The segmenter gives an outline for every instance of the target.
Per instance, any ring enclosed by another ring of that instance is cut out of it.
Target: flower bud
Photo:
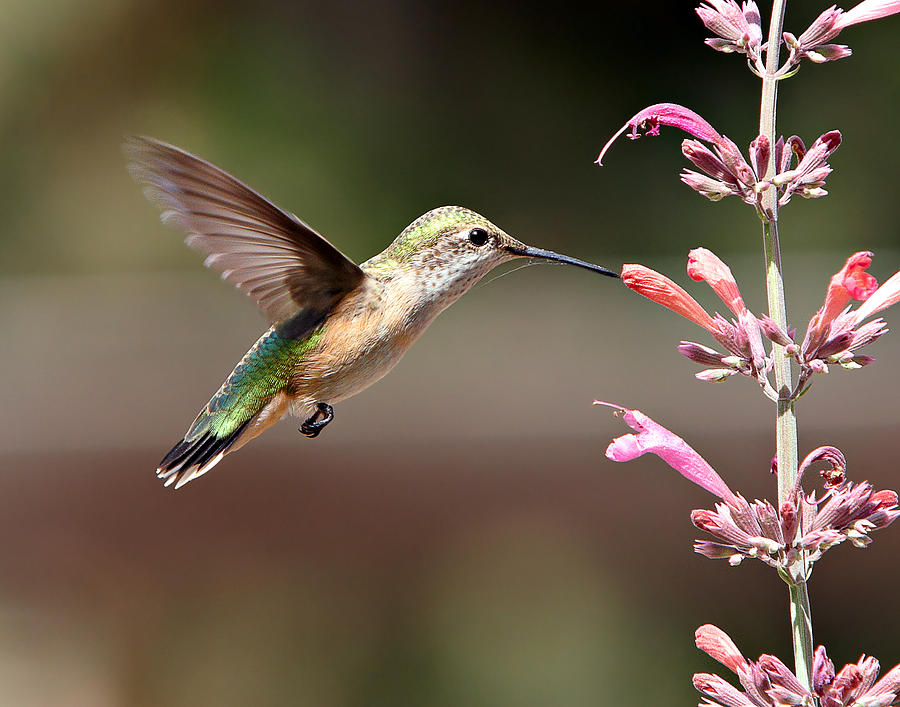
[[[747,666],[747,662],[733,641],[722,629],[710,624],[704,624],[695,631],[695,645],[701,650],[736,674],[742,674]]]
[[[712,542],[699,540],[695,542],[694,551],[710,559],[727,559],[732,557],[735,551],[733,547]]]
[[[725,53],[732,53],[739,50],[734,42],[720,38],[709,38],[704,40],[704,43],[717,51]]]
[[[843,11],[833,6],[821,13],[814,21],[800,36],[796,41],[803,47],[810,47],[818,45],[828,41],[836,36],[840,32],[840,28],[836,26],[837,21]]]
[[[794,343],[788,335],[776,322],[766,315],[761,315],[758,319],[759,325],[765,336],[775,343],[786,347]]]
[[[714,179],[726,182],[736,186],[738,181],[718,156],[698,140],[685,139],[682,143],[682,151],[685,157],[691,161],[696,167]]]
[[[793,543],[798,526],[798,517],[796,505],[790,501],[785,501],[781,506],[780,515],[782,527],[782,534],[786,543],[789,544]]]
[[[682,341],[677,350],[683,355],[693,361],[702,365],[713,366],[717,366],[723,364],[723,358],[721,354],[710,348],[694,342]]]
[[[819,359],[815,359],[809,362],[810,367],[814,372],[828,374],[828,366],[824,362]]]
[[[730,195],[740,193],[724,182],[717,180],[711,178],[694,171],[685,169],[680,175],[681,181],[691,188],[710,200],[714,202],[719,201],[725,197]]]
[[[848,57],[852,55],[852,51],[847,45],[831,44],[817,46],[814,50],[807,50],[804,55],[815,63],[823,63]]]
[[[852,342],[854,338],[853,332],[843,332],[828,340],[819,347],[816,353],[817,357],[826,358],[844,352]]]
[[[776,541],[765,537],[760,536],[758,537],[754,537],[751,541],[754,547],[771,555],[777,553],[782,547],[782,545]]]
[[[750,150],[751,164],[760,179],[764,177],[767,171],[770,154],[770,143],[768,137],[764,135],[760,135],[750,143]]]
[[[784,41],[786,45],[789,49],[797,50],[801,48],[801,46],[799,42],[795,36],[789,32],[784,32],[782,36]]]
[[[695,377],[699,380],[706,382],[722,382],[737,372],[733,369],[727,368],[719,368],[715,369],[709,369],[696,373]]]

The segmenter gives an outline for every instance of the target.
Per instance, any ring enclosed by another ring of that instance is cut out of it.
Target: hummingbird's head
[[[617,278],[616,273],[596,265],[545,250],[531,247],[510,236],[484,217],[470,210],[456,206],[444,206],[428,212],[409,225],[382,255],[391,261],[408,265],[417,275],[417,279],[424,289],[438,297],[454,299],[462,294],[497,265],[517,258],[526,257],[570,264]]]

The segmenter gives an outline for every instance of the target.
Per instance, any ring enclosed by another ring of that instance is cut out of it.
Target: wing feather
[[[206,256],[203,264],[220,272],[223,278],[251,296],[273,324],[294,316],[301,311],[325,313],[366,277],[363,271],[309,226],[219,168],[174,146],[144,137],[131,137],[123,148],[130,159],[129,170],[142,185],[148,198],[162,209],[162,221],[186,231],[186,245]]]

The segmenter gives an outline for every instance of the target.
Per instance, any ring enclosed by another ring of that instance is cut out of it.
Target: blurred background
[[[714,500],[653,458],[616,466],[602,456],[608,441],[626,427],[592,402],[595,397],[641,408],[682,435],[748,497],[772,497],[773,411],[746,379],[711,387],[693,380],[696,367],[673,350],[682,337],[709,343],[699,330],[612,282],[579,270],[547,266],[487,279],[440,318],[385,381],[337,407],[335,424],[312,443],[286,421],[177,494],[155,480],[153,468],[266,324],[249,300],[205,269],[128,179],[119,147],[124,134],[143,133],[178,144],[220,165],[309,222],[358,262],[379,251],[414,217],[438,205],[458,202],[483,213],[523,241],[608,265],[639,261],[674,276],[711,309],[718,306],[707,288],[685,283],[685,252],[703,244],[729,261],[753,310],[764,310],[760,229],[752,211],[735,200],[712,205],[679,183],[681,133],[614,145],[602,170],[592,163],[604,142],[629,116],[648,104],[672,100],[692,107],[743,147],[755,136],[759,85],[737,57],[716,54],[701,44],[707,33],[687,2],[550,4],[533,2],[213,2],[206,0],[0,0],[0,345],[3,382],[0,427],[0,703],[21,706],[275,705],[362,706],[692,704],[691,672],[714,668],[693,646],[693,630],[707,621],[725,628],[749,656],[772,651],[790,662],[785,588],[772,572],[749,563],[736,569],[693,555],[689,511]],[[841,38],[855,56],[827,66],[808,65],[781,89],[779,124],[808,142],[832,127],[844,131],[825,200],[795,201],[781,215],[790,318],[801,329],[821,301],[827,280],[855,250],[875,250],[874,275],[885,280],[900,264],[894,177],[900,146],[891,129],[900,104],[896,18],[851,28]],[[888,335],[869,350],[880,362],[862,371],[823,376],[799,405],[801,453],[828,442],[845,450],[851,477],[895,489],[900,340]],[[890,666],[900,662],[895,604],[900,538],[888,531],[865,553],[841,546],[818,565],[811,586],[816,635],[839,665],[870,652]],[[791,0],[785,28],[799,34],[827,3]]]

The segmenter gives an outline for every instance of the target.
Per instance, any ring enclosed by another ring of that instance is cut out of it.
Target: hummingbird
[[[187,232],[186,245],[206,256],[204,263],[253,299],[271,324],[240,361],[157,468],[157,476],[177,489],[209,471],[227,454],[237,450],[288,414],[303,420],[298,432],[314,438],[334,419],[333,404],[358,393],[386,375],[435,318],[496,266],[519,257],[566,263],[614,278],[619,276],[606,268],[519,242],[479,214],[457,205],[432,209],[409,224],[384,251],[357,266],[314,229],[218,167],[175,146],[148,137],[130,137],[124,147],[132,176],[142,185],[148,198],[162,209],[161,221]]]

